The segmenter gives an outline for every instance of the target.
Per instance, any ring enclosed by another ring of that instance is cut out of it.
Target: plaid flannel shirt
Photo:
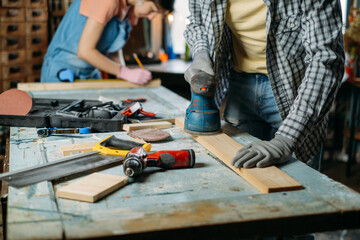
[[[266,26],[267,38],[266,54],[267,68],[272,88],[283,122],[276,134],[280,134],[296,142],[297,146],[295,153],[298,159],[307,162],[319,152],[325,139],[328,122],[328,114],[342,79],[344,71],[344,51],[342,31],[342,22],[340,1],[336,0],[263,0],[267,6]],[[227,92],[231,65],[230,61],[232,48],[231,32],[225,23],[225,19],[227,0],[189,0],[190,21],[184,33],[185,38],[194,55],[199,51],[207,51],[213,63],[217,81],[217,89],[215,95],[215,100],[219,108]]]

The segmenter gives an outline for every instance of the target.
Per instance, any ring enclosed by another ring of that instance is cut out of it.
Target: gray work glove
[[[184,76],[186,81],[189,83],[191,82],[191,78],[195,75],[202,71],[207,73],[211,75],[215,75],[214,74],[212,62],[209,57],[208,53],[205,51],[200,51],[195,54],[193,62],[190,66],[185,72],[185,74]]]
[[[231,164],[237,168],[241,168],[261,167],[266,167],[271,165],[284,163],[290,159],[295,148],[295,143],[289,139],[285,137],[280,135],[276,135],[272,140],[268,141],[260,141],[252,143],[245,147],[239,150],[233,159],[232,158]]]

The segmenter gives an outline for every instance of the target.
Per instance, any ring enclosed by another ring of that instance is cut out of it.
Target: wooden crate
[[[48,44],[48,0],[2,0],[0,3],[0,92],[5,91],[16,86],[18,82],[38,81],[40,77],[41,67],[42,63]]]
[[[60,23],[62,18],[65,14],[73,0],[49,0],[48,8],[49,16],[49,36],[53,36],[57,28]]]

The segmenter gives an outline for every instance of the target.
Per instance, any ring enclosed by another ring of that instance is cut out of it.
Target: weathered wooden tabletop
[[[54,193],[56,189],[72,181],[58,183],[50,182],[43,182],[19,189],[9,187],[8,194],[7,225],[7,239],[66,239],[99,238],[121,236],[126,239],[159,239],[163,238],[212,239],[226,239],[226,236],[269,236],[304,233],[355,227],[360,226],[360,194],[310,168],[298,161],[294,160],[280,167],[285,172],[304,185],[303,190],[265,194],[261,194],[243,179],[225,166],[177,126],[167,130],[172,136],[172,141],[152,144],[152,150],[194,149],[196,153],[196,164],[194,168],[162,171],[149,169],[133,183],[122,188],[95,203],[87,203],[57,198]],[[55,136],[39,139],[34,128],[11,128],[10,145],[10,172],[61,158],[60,146],[76,143],[100,141],[111,133],[89,134],[82,138],[59,137]],[[189,102],[163,87],[158,88],[138,89],[84,90],[78,91],[32,92],[35,98],[77,98],[96,99],[100,96],[113,100],[141,97],[147,97],[149,101],[142,105],[145,111],[155,111],[160,117],[169,118],[182,116]],[[246,144],[256,139],[225,124],[224,130],[242,144]],[[123,175],[122,165],[102,171],[110,174]],[[115,132],[116,137],[131,139],[125,132]]]

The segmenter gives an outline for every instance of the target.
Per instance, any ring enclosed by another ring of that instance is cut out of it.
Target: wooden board
[[[106,80],[98,81],[100,80],[94,81],[90,80],[78,82],[70,83],[66,83],[61,82],[57,83],[20,83],[17,85],[19,90],[30,91],[35,91],[58,90],[67,90],[90,89],[101,89],[112,88],[110,89],[119,88],[134,88],[153,87],[157,87],[161,86],[161,79],[153,79],[148,83],[144,85],[140,85],[131,83],[127,81],[121,80]]]
[[[118,189],[122,187],[128,183],[128,178],[126,177],[108,174],[98,173],[93,173],[81,179],[70,184],[60,188],[56,191],[56,195],[61,198],[64,198],[74,200],[89,202],[95,202],[101,198]]]
[[[165,118],[163,119],[157,119],[143,120],[142,123],[147,123],[154,122],[165,121],[169,122],[173,124],[175,124],[175,118]]]
[[[93,151],[93,147],[98,143],[96,142],[87,142],[89,143],[74,144],[68,145],[64,145],[60,146],[60,149],[62,153],[64,156],[68,156],[78,154],[86,153],[92,151]]]
[[[167,121],[159,121],[155,122],[137,123],[128,124],[124,124],[123,127],[124,130],[129,132],[142,129],[150,128],[163,129],[170,128],[172,127],[172,123]]]
[[[217,133],[212,135],[192,136],[198,142],[222,161],[230,168],[259,190],[260,192],[265,193],[284,191],[296,190],[303,189],[303,185],[282,171],[278,168],[274,166],[263,168],[252,168],[248,169],[244,168],[239,169],[231,165],[231,161],[234,156],[239,149],[243,148],[243,146],[230,137],[224,133]],[[177,118],[175,122],[179,127],[184,128],[184,118]]]

